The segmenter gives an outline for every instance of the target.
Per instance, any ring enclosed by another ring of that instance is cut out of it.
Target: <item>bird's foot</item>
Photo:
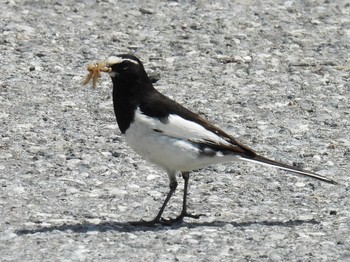
[[[161,218],[160,221],[164,225],[170,226],[174,224],[179,224],[183,222],[184,217],[188,217],[196,219],[198,219],[202,216],[207,216],[204,214],[191,214],[186,212],[182,212],[179,216],[173,219],[171,218],[167,219]]]
[[[142,219],[139,221],[134,221],[128,222],[130,225],[135,226],[152,227],[157,225],[158,224],[162,225],[163,224],[162,219],[162,218],[158,219],[154,219],[149,221],[146,221]]]
[[[191,214],[186,212],[182,212],[178,217],[174,218],[165,219],[161,217],[162,218],[156,218],[152,220],[148,221],[142,220],[129,222],[130,225],[135,226],[152,227],[157,225],[170,226],[171,226],[175,224],[179,224],[183,222],[184,217],[189,217],[194,219],[198,219],[202,216],[207,216],[204,214]]]

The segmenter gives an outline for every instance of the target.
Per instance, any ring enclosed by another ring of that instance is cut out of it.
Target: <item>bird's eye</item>
[[[124,70],[128,70],[129,66],[129,63],[128,63],[124,61],[121,65],[121,68]]]

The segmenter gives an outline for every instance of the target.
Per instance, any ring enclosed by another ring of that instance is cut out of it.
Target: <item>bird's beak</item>
[[[87,68],[87,69],[89,72],[83,83],[83,85],[84,85],[88,84],[92,79],[93,85],[94,89],[95,88],[97,84],[97,80],[102,77],[101,72],[111,73],[113,71],[107,62],[108,61],[103,61],[93,64],[89,64]]]

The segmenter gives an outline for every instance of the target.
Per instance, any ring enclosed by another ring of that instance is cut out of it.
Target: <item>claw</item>
[[[179,224],[183,222],[183,218],[185,217],[189,217],[194,219],[198,219],[202,216],[207,216],[204,214],[190,214],[186,212],[184,213],[182,213],[177,217],[173,219],[173,218],[166,219],[162,218],[161,219],[162,224],[170,226],[174,224]]]
[[[183,218],[185,217],[189,217],[194,219],[198,219],[203,216],[207,216],[204,214],[190,214],[186,212],[187,213],[182,213],[178,216],[179,217],[166,219],[161,217],[160,219],[154,219],[149,221],[143,220],[137,221],[133,221],[129,222],[130,225],[135,226],[152,227],[157,225],[157,224],[165,226],[171,226],[175,224],[179,224],[183,222]]]
[[[162,225],[169,226],[169,224],[165,222],[163,218],[158,219],[160,220],[153,219],[155,220],[147,221],[142,219],[139,221],[133,221],[129,222],[130,225],[135,226],[152,227],[158,225],[156,224]]]
[[[149,221],[142,220],[138,221],[132,221],[127,223],[133,226],[138,226],[151,227],[156,225],[158,221],[153,221],[155,220]]]

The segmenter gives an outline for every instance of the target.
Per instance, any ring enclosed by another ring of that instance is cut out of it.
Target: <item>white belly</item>
[[[200,154],[200,149],[190,142],[184,139],[172,137],[166,135],[155,131],[147,125],[137,122],[133,122],[128,129],[125,134],[127,142],[133,150],[148,160],[158,165],[168,171],[189,171],[202,168],[211,165],[219,163],[232,161],[238,159],[231,155],[231,156],[219,154],[212,156],[205,156]]]

